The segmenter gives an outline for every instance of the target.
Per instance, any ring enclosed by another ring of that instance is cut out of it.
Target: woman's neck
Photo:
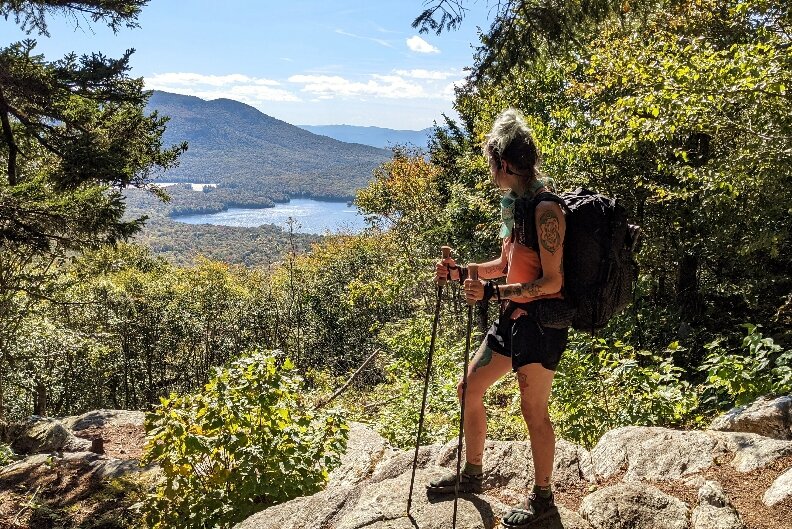
[[[542,181],[534,178],[527,182],[520,180],[516,182],[512,190],[517,196],[522,196],[527,195],[533,197],[544,185]]]

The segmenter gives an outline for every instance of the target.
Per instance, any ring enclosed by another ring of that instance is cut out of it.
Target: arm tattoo
[[[541,214],[539,223],[540,237],[540,241],[545,250],[554,255],[561,247],[561,238],[559,228],[559,220],[556,214],[551,209]]]
[[[542,292],[539,286],[534,283],[527,283],[522,285],[521,291],[523,295],[530,297],[536,297],[542,295]]]
[[[539,286],[532,282],[533,283],[526,283],[510,285],[504,285],[500,287],[501,294],[503,298],[522,297],[537,297],[543,295],[544,293]]]
[[[505,273],[503,265],[498,264],[496,265],[485,266],[480,268],[480,272],[486,275],[497,274],[501,274]]]

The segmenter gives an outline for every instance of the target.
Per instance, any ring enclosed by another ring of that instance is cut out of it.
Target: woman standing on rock
[[[521,113],[509,108],[498,116],[486,138],[484,152],[488,159],[492,180],[504,193],[501,203],[502,224],[501,228],[502,250],[500,257],[478,265],[480,279],[506,278],[505,285],[466,278],[466,270],[449,258],[437,264],[437,277],[464,281],[465,296],[469,301],[492,300],[500,302],[501,316],[492,326],[471,362],[466,393],[464,424],[466,462],[460,478],[460,492],[480,492],[483,479],[483,456],[486,433],[486,413],[483,402],[484,392],[496,381],[511,370],[515,372],[519,385],[522,413],[528,428],[535,471],[535,488],[523,504],[513,509],[503,518],[502,525],[508,529],[521,529],[557,513],[551,487],[551,478],[555,448],[555,436],[548,412],[548,403],[554,374],[567,343],[568,325],[564,320],[570,308],[563,300],[563,245],[566,225],[563,210],[548,192],[539,172],[540,155],[530,130]],[[431,494],[453,493],[457,475],[452,473],[428,484],[427,491]],[[539,323],[539,313],[549,314],[562,323],[551,327]],[[515,206],[527,205],[524,222],[515,222]],[[461,400],[462,386],[461,380],[457,389]]]

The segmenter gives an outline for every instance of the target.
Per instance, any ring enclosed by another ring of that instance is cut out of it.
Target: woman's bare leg
[[[545,487],[550,485],[554,461],[555,443],[555,436],[549,415],[548,406],[552,383],[555,372],[544,368],[541,364],[536,363],[523,366],[517,370],[517,376],[520,389],[522,413],[528,428],[535,471],[535,483],[540,486]]]
[[[485,340],[481,345],[471,361],[468,370],[468,379],[465,403],[464,432],[467,462],[476,465],[482,465],[484,447],[487,429],[486,414],[483,402],[483,397],[487,389],[505,374],[511,370],[511,358],[493,352],[487,345]],[[461,401],[462,391],[462,381],[458,385],[458,397]]]

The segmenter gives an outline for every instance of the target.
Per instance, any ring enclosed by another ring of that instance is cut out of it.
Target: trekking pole
[[[457,512],[457,508],[459,493],[462,447],[463,443],[464,421],[465,406],[470,348],[473,314],[473,307],[477,303],[468,301],[468,307],[465,351],[460,410],[459,432],[458,437],[457,456],[456,477],[454,493],[455,494],[454,501],[452,525],[452,529],[456,529]],[[468,277],[473,280],[478,280],[478,264],[470,263],[467,268],[468,270]]]
[[[428,393],[428,389],[431,376],[432,365],[438,321],[441,307],[442,295],[442,290],[447,280],[445,279],[437,279],[437,298],[432,326],[431,337],[427,361],[421,408],[416,439],[416,443],[412,468],[412,473],[407,506],[407,513],[409,517],[412,502],[412,498],[421,436],[422,432]],[[448,259],[451,254],[451,248],[444,245],[441,249],[443,259]]]

